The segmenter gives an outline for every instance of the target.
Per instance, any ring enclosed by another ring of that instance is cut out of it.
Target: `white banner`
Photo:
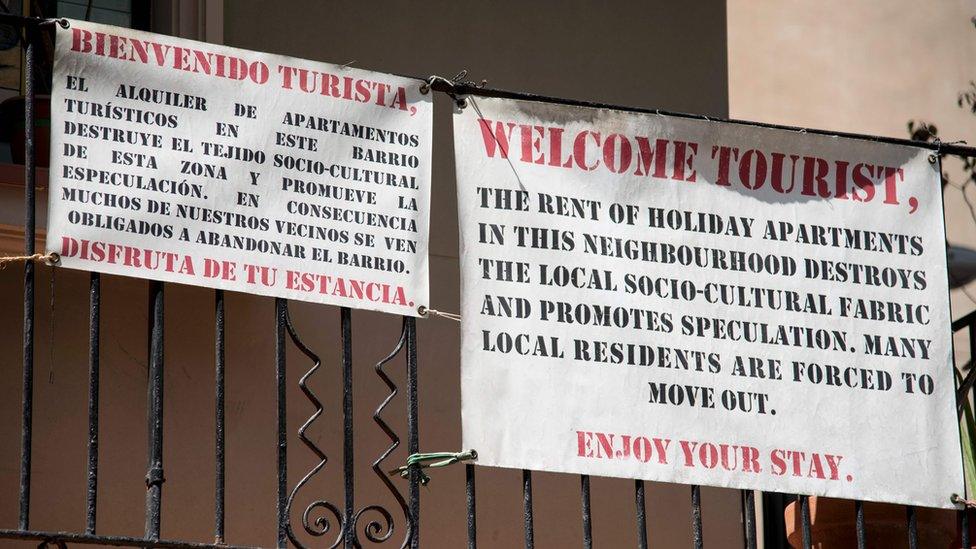
[[[52,127],[47,251],[57,253],[66,267],[416,316],[418,307],[428,305],[428,243],[432,101],[419,92],[420,80],[71,20],[69,29],[57,29],[52,101]]]
[[[471,98],[454,119],[461,238],[463,447],[478,450],[479,464],[860,499],[951,508],[950,495],[964,492],[955,406],[944,226],[938,164],[922,149],[728,123],[501,99]]]

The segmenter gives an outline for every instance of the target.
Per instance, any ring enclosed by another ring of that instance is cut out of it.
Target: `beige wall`
[[[486,77],[493,86],[596,101],[722,115],[727,115],[725,3],[721,1],[605,3],[574,1],[461,3],[444,1],[383,3],[234,1],[225,3],[223,39],[229,45],[412,75],[452,75],[466,67],[476,81]],[[38,281],[33,528],[81,530],[84,518],[88,274],[59,270],[56,283],[55,327],[51,330],[49,269],[41,267]],[[166,340],[164,536],[212,540],[213,430],[213,291],[169,284],[166,291]],[[269,299],[229,293],[227,300],[227,539],[234,543],[271,545],[275,528],[273,302]],[[103,277],[102,380],[99,533],[140,535],[143,529],[145,457],[146,282],[109,276]],[[357,504],[394,504],[367,466],[387,444],[369,416],[386,393],[371,366],[391,349],[399,332],[399,319],[388,315],[354,312],[354,335]],[[308,432],[330,456],[330,463],[305,494],[301,508],[314,496],[341,503],[341,439],[338,313],[337,308],[297,303],[292,306],[296,326],[325,364],[309,383],[326,405],[326,412]],[[458,326],[444,319],[419,322],[421,446],[426,451],[455,450],[460,442]],[[22,289],[20,267],[0,271],[1,344],[9,351],[0,355],[0,459],[0,528],[16,524]],[[458,309],[458,253],[449,101],[439,96],[436,106],[431,262],[432,305],[451,312]],[[518,471],[478,468],[479,542],[483,548],[520,547],[522,536],[521,475]],[[555,548],[581,546],[578,476],[535,474],[536,547]],[[464,545],[465,525],[463,467],[435,471],[431,485],[422,490],[423,547],[454,548]],[[633,481],[593,479],[593,527],[597,548],[636,546]],[[648,483],[648,528],[655,547],[686,547],[692,542],[689,488]],[[705,537],[709,547],[737,547],[741,541],[737,491],[706,489],[703,494]],[[310,364],[289,347],[289,482],[292,486],[315,462],[293,435],[312,410],[294,384]],[[19,223],[20,190],[0,186],[0,223]],[[385,416],[405,436],[402,393]],[[403,361],[390,366],[403,388]],[[401,448],[385,466],[391,468],[406,457]]]

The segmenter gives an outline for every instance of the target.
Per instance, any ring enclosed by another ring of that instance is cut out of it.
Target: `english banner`
[[[955,405],[945,240],[939,167],[929,150],[730,123],[475,96],[454,118],[461,237],[463,446],[477,450],[480,464],[953,508],[950,496],[964,491]]]

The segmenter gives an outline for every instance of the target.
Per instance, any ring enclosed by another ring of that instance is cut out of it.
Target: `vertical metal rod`
[[[695,549],[703,549],[702,519],[701,512],[700,486],[694,484],[691,488],[692,511],[693,525],[693,541]]]
[[[580,475],[581,487],[581,499],[582,515],[583,537],[583,547],[586,549],[592,549],[593,544],[592,539],[592,528],[590,499],[590,479],[589,475]]]
[[[756,519],[755,500],[755,493],[751,490],[742,490],[743,500],[743,521],[745,533],[745,544],[747,549],[757,549]]]
[[[158,540],[160,535],[160,519],[163,476],[163,432],[164,340],[164,286],[162,282],[152,281],[149,286],[150,332],[149,363],[147,398],[148,454],[145,537],[152,540]]]
[[[802,548],[805,549],[810,549],[812,544],[811,521],[809,502],[809,498],[806,496],[801,495],[796,497],[799,504],[801,516],[801,526]]]
[[[416,330],[416,318],[409,317],[405,319],[407,336],[406,344],[407,348],[407,372],[408,414],[407,418],[408,434],[408,454],[419,453],[418,381],[418,368]],[[410,471],[409,480],[410,487],[409,500],[410,519],[413,525],[411,544],[411,549],[419,549],[420,543],[420,479],[419,470],[416,466]]]
[[[286,372],[285,337],[287,301],[282,298],[275,298],[276,320],[275,361],[276,366],[277,410],[277,512],[278,525],[277,546],[280,549],[287,549],[287,526],[288,522],[287,509],[287,426],[286,403]]]
[[[98,417],[99,412],[100,340],[100,273],[90,273],[90,295],[89,365],[88,440],[88,457],[86,511],[86,534],[92,535],[96,533],[97,494],[98,454],[98,436],[99,432]]]
[[[915,506],[907,506],[906,510],[909,542],[909,549],[918,549],[917,517]]]
[[[971,546],[969,527],[969,514],[968,509],[964,509],[959,512],[960,521],[959,522],[960,526],[961,542],[960,547],[969,549]]]
[[[532,482],[530,470],[523,470],[523,501],[524,521],[525,549],[534,549],[533,505],[532,502]]]
[[[356,535],[353,518],[355,512],[354,495],[354,447],[353,390],[351,318],[351,309],[343,306],[340,310],[341,330],[343,386],[343,424],[344,428],[343,449],[344,484],[344,548],[349,549],[354,549],[356,542]]]
[[[856,525],[856,530],[858,549],[866,549],[866,533],[864,511],[864,506],[863,502],[858,500],[859,501],[855,501]]]
[[[968,328],[970,355],[970,360],[976,359],[976,317],[973,318]],[[973,386],[974,395],[976,395],[976,386]]]
[[[215,438],[215,544],[224,544],[224,526],[225,512],[224,503],[225,481],[225,339],[224,291],[219,289],[215,291]]]
[[[467,545],[468,549],[477,549],[476,533],[477,529],[476,518],[476,501],[475,478],[475,471],[474,464],[465,464],[466,480],[467,527],[467,537],[468,541]]]
[[[644,481],[639,479],[635,481],[635,496],[637,525],[638,549],[647,549],[647,542],[646,512],[645,501],[645,488]]]
[[[21,441],[19,528],[23,530],[29,530],[29,517],[31,481],[33,387],[34,333],[34,292],[35,272],[33,260],[25,262],[24,275],[23,348],[22,436]],[[35,132],[35,91],[34,87],[35,73],[35,28],[29,24],[25,28],[27,43],[25,65],[25,204],[24,238],[25,254],[29,256],[35,254],[35,187],[36,183]]]
[[[961,547],[966,548],[971,547],[970,532],[970,524],[969,509],[965,508],[959,512],[961,517],[959,521],[961,537]],[[969,349],[971,362],[976,366],[976,317],[973,318],[968,327]],[[973,397],[976,397],[976,384],[971,389]],[[964,398],[970,399],[970,391],[966,391]],[[966,497],[972,497],[972,494],[965,494]]]

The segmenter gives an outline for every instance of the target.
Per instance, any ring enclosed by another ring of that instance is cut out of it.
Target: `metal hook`
[[[487,84],[487,80],[483,80],[481,85],[479,86],[472,82],[463,81],[469,72],[464,68],[452,78],[450,79],[437,75],[431,75],[420,87],[420,92],[425,95],[434,89],[435,84],[441,84],[444,89],[437,91],[442,91],[452,98],[456,105],[463,110],[467,105],[467,100],[457,93],[458,85],[483,87]]]
[[[44,26],[54,24],[56,24],[62,28],[66,29],[70,27],[69,21],[65,18],[50,18],[42,21],[37,25]]]
[[[450,91],[445,91],[450,95],[455,88],[455,81],[436,75],[432,75],[421,85],[420,90],[422,94],[426,94],[433,89],[433,85],[437,82],[440,82],[447,86]]]

